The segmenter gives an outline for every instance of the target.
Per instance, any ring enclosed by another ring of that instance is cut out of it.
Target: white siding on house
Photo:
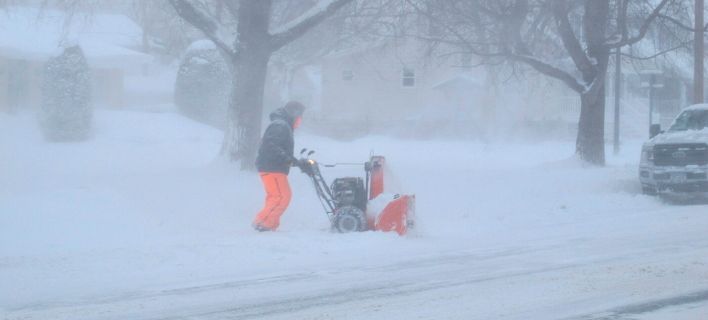
[[[426,77],[431,71],[429,67],[422,64],[418,57],[404,56],[400,53],[405,50],[392,46],[383,46],[372,50],[348,55],[339,55],[326,58],[322,65],[322,96],[323,112],[329,115],[354,115],[362,117],[373,117],[400,118],[420,110],[427,104],[431,94],[430,81]]]
[[[478,127],[483,117],[488,115],[488,107],[483,106],[485,93],[480,89],[485,80],[484,69],[463,68],[461,63],[454,59],[433,58],[424,54],[425,45],[416,41],[409,40],[401,42],[394,41],[371,48],[360,48],[327,56],[321,62],[321,96],[322,110],[317,114],[322,126],[332,128],[346,126],[369,133],[397,132],[406,135],[421,132],[434,134],[444,131],[450,132],[451,127],[463,128]],[[460,74],[474,81],[456,81]]]

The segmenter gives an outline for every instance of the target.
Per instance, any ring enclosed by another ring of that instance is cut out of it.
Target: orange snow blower
[[[385,194],[384,189],[384,172],[385,158],[381,156],[373,156],[366,163],[353,163],[323,164],[324,167],[333,167],[341,165],[363,165],[366,177],[350,177],[336,178],[331,185],[327,184],[320,171],[320,164],[313,159],[308,158],[315,152],[310,150],[306,157],[302,157],[298,162],[301,170],[312,179],[316,193],[330,221],[332,230],[341,233],[372,230],[385,231],[383,232],[394,231],[401,235],[405,235],[409,229],[414,226],[415,195]],[[300,156],[304,155],[307,149],[303,149]]]

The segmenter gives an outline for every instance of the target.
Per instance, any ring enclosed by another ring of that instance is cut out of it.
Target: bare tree
[[[269,76],[273,76],[281,85],[288,86],[298,79],[293,77],[295,72],[301,71],[303,67],[317,65],[324,57],[337,51],[358,50],[378,46],[383,42],[395,36],[391,31],[393,23],[399,21],[400,0],[359,0],[354,3],[339,10],[325,21],[294,42],[288,45],[273,55],[269,69]],[[298,1],[281,0],[279,4],[274,6],[274,18],[285,23],[292,17],[302,14],[303,10],[308,3],[306,0]],[[291,93],[289,92],[278,98],[286,98]],[[316,2],[320,0],[308,0]]]
[[[273,0],[217,0],[211,7],[221,9],[210,12],[208,4],[187,0],[170,0],[171,4],[183,19],[198,29],[219,48],[233,66],[233,85],[232,96],[229,108],[229,122],[221,152],[233,161],[241,160],[241,169],[253,169],[257,144],[260,136],[263,107],[263,95],[268,63],[273,53],[302,36],[353,0],[331,0],[318,2],[310,11],[273,31],[269,30],[273,19]],[[234,39],[227,40],[228,34],[236,35]],[[222,15],[223,10],[228,13],[228,18]]]
[[[173,59],[183,52],[189,45],[193,41],[200,37],[199,31],[195,30],[175,13],[174,9],[168,2],[162,1],[138,0],[133,0],[125,13],[134,20],[142,29],[142,46],[141,50],[146,53],[156,54],[166,58]]]
[[[430,19],[431,23],[438,24],[443,31],[430,39],[447,43],[484,58],[488,62],[509,61],[527,65],[544,75],[560,80],[580,96],[581,108],[576,146],[576,152],[581,159],[596,165],[605,165],[604,135],[605,105],[605,80],[610,52],[614,49],[635,44],[644,38],[652,24],[665,8],[678,0],[663,0],[654,2],[625,0],[498,0],[455,0],[447,1],[405,0],[419,13]],[[615,10],[610,10],[610,6],[620,6]]]
[[[708,28],[708,24],[705,24],[704,17],[704,0],[687,1],[681,11],[670,14],[663,14],[659,15],[659,19],[665,23],[667,29],[674,30],[675,33],[681,31],[686,32],[692,37],[689,41],[685,39],[674,46],[674,47],[662,50],[659,54],[676,49],[681,49],[685,48],[693,50],[694,67],[693,70],[693,103],[700,103],[704,102],[704,61],[705,52],[704,48],[705,36],[705,32]],[[693,17],[693,22],[690,21]]]

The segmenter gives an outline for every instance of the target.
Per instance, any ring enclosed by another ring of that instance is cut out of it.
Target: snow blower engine
[[[364,180],[360,177],[348,177],[336,178],[331,185],[327,184],[320,171],[320,164],[310,157],[315,151],[311,151],[304,156],[308,149],[301,149],[301,158],[298,162],[301,170],[312,179],[317,194],[330,221],[332,230],[342,233],[372,230],[387,231],[394,231],[401,235],[405,235],[414,224],[415,200],[415,195],[384,194],[384,172],[385,158],[381,156],[372,156],[368,162],[362,163],[351,163],[323,164],[324,167],[332,167],[344,165],[362,165],[365,172]]]

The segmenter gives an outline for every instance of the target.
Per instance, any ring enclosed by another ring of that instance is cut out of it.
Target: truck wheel
[[[340,233],[344,233],[361,231],[365,231],[367,226],[366,221],[366,216],[362,210],[354,206],[344,206],[337,209],[335,212],[334,218],[332,222],[332,228]]]

